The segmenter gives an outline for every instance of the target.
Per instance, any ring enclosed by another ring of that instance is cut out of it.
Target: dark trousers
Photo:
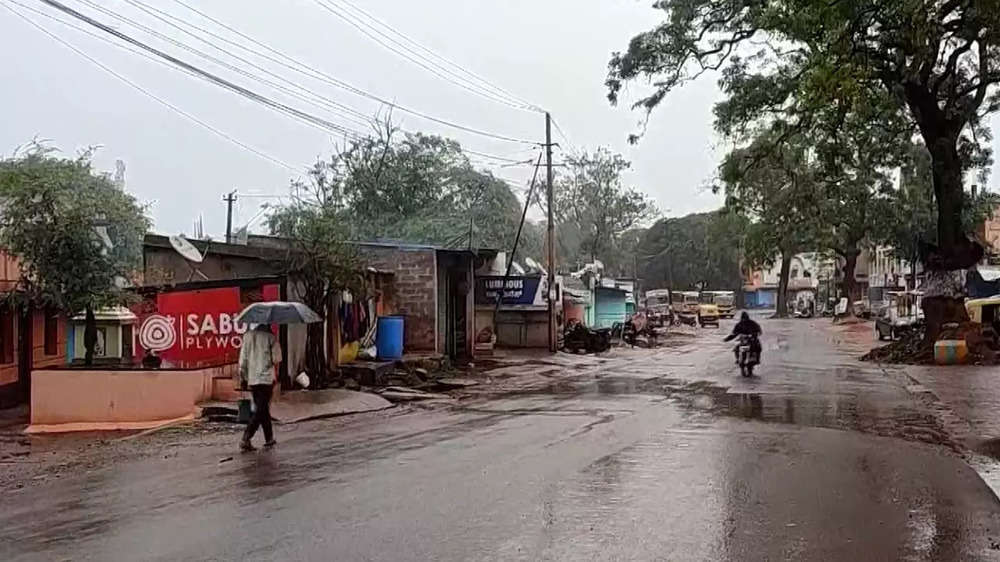
[[[263,428],[264,437],[266,442],[271,442],[273,439],[273,431],[270,410],[270,403],[273,391],[273,386],[269,384],[265,385],[250,385],[255,410],[251,419],[245,431],[243,438],[245,442],[249,442],[253,437],[259,427]]]

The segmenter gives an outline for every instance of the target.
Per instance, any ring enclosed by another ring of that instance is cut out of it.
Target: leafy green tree
[[[632,38],[627,52],[612,55],[607,82],[610,100],[616,103],[625,84],[642,78],[653,82],[653,90],[634,104],[648,112],[655,108],[673,89],[708,72],[719,71],[725,99],[716,107],[716,128],[725,135],[743,137],[757,126],[780,118],[788,127],[772,141],[780,144],[796,131],[811,131],[816,114],[843,100],[851,100],[878,90],[894,103],[899,113],[914,124],[930,154],[932,181],[936,204],[936,247],[924,247],[923,260],[930,270],[942,272],[967,268],[982,258],[982,248],[967,238],[963,223],[964,175],[988,161],[988,151],[981,143],[989,138],[984,118],[1000,106],[996,85],[1000,80],[1000,8],[993,2],[950,0],[929,3],[915,0],[831,2],[827,0],[781,0],[766,3],[753,0],[661,0],[654,5],[665,15],[665,22]],[[930,299],[949,299],[934,306],[961,319],[964,309],[956,296],[935,289]],[[944,319],[929,315],[929,323],[936,324]]]
[[[855,276],[857,261],[863,248],[872,246],[885,226],[885,218],[892,215],[894,172],[905,160],[907,143],[900,142],[911,129],[909,124],[885,97],[879,94],[856,96],[851,100],[838,100],[837,104],[815,114],[816,125],[805,140],[795,139],[812,147],[815,172],[821,195],[818,208],[819,244],[831,250],[842,260],[843,292],[852,303],[861,297]],[[848,307],[848,314],[853,314],[853,307]]]
[[[432,135],[402,133],[387,120],[382,120],[372,136],[351,141],[328,158],[315,163],[311,180],[315,185],[324,187],[330,205],[344,212],[342,217],[347,223],[354,238],[363,240],[396,239],[455,247],[504,247],[520,219],[521,204],[506,183],[489,173],[475,169],[456,141]]]
[[[567,172],[558,174],[555,184],[555,208],[559,224],[564,226],[559,234],[577,235],[579,242],[575,254],[567,257],[572,261],[591,261],[599,259],[612,269],[616,269],[622,235],[655,216],[656,210],[652,202],[641,192],[623,184],[622,175],[630,167],[630,163],[621,156],[601,147],[596,152],[566,156]]]
[[[882,222],[879,229],[879,241],[891,247],[896,257],[915,263],[919,260],[919,250],[922,243],[932,242],[936,239],[934,198],[930,167],[930,155],[921,143],[912,143],[908,148],[900,167],[900,177],[899,186],[891,193],[890,204],[881,209]]]
[[[807,249],[816,247],[820,239],[819,211],[822,199],[817,179],[817,169],[810,163],[809,149],[800,143],[776,146],[766,133],[745,148],[735,150],[728,154],[720,168],[720,175],[726,195],[726,206],[731,211],[744,216],[750,221],[744,239],[744,257],[750,266],[771,265],[775,255],[780,255],[781,262],[777,302],[777,317],[787,316],[787,293],[791,261],[795,254]]]
[[[85,362],[92,365],[97,335],[94,311],[103,307],[127,304],[131,296],[126,289],[136,279],[141,267],[143,237],[150,224],[143,209],[131,195],[116,187],[107,175],[94,172],[92,167],[90,150],[73,159],[56,157],[53,151],[43,146],[34,145],[22,155],[0,160],[0,198],[3,202],[0,217],[0,247],[17,259],[21,274],[17,292],[11,297],[23,299],[22,305],[36,305],[54,308],[70,316],[85,312]]]
[[[879,242],[892,247],[894,255],[915,264],[919,259],[921,246],[936,243],[936,229],[934,195],[930,155],[923,143],[917,142],[908,146],[900,164],[899,187],[891,190],[885,204],[879,208],[880,223],[877,229]],[[967,203],[963,207],[963,232],[973,232],[995,211],[998,202],[996,195],[983,190],[974,194],[966,193]]]
[[[647,288],[668,288],[678,290],[693,289],[700,286],[707,290],[738,290],[742,284],[740,261],[741,244],[746,226],[744,218],[725,209],[706,213],[697,213],[679,217],[661,219],[644,231],[637,249],[637,261],[640,277]]]
[[[292,184],[290,201],[274,208],[268,219],[271,233],[285,238],[289,244],[283,266],[292,288],[299,298],[322,318],[326,319],[338,292],[348,289],[358,291],[362,284],[360,270],[361,264],[354,245],[348,243],[349,233],[345,219],[346,212],[339,204],[339,184],[331,179],[329,170],[317,166],[311,173],[309,181],[298,181]],[[329,376],[324,323],[314,323],[307,326],[306,357],[306,370],[321,389],[329,383]]]

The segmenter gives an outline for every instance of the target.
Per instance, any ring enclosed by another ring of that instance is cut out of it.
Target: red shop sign
[[[237,314],[250,302],[278,300],[278,285],[265,285],[257,291],[241,294],[240,287],[229,287],[199,290],[167,292],[156,294],[155,305],[148,301],[140,306],[138,327],[133,334],[134,348],[140,352],[140,357],[148,350],[154,351],[167,362],[177,364],[195,364],[210,361],[236,361],[242,342],[242,336],[249,327],[236,321]]]

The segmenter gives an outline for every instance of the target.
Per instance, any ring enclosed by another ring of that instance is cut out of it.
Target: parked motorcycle
[[[611,346],[611,328],[590,329],[578,321],[574,320],[566,328],[564,339],[564,348],[569,351],[575,353],[582,350],[588,353],[593,353],[607,351]]]
[[[638,331],[633,321],[630,319],[624,323],[622,330],[622,338],[625,343],[633,347],[637,344]]]
[[[747,377],[753,376],[753,369],[760,361],[760,352],[754,350],[759,347],[756,341],[757,337],[744,334],[739,336],[738,349],[739,364],[742,376]]]

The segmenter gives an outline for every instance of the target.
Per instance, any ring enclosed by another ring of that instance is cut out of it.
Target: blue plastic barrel
[[[377,357],[382,360],[397,360],[402,358],[403,352],[404,318],[401,316],[382,316],[377,318],[377,330],[376,337]]]

